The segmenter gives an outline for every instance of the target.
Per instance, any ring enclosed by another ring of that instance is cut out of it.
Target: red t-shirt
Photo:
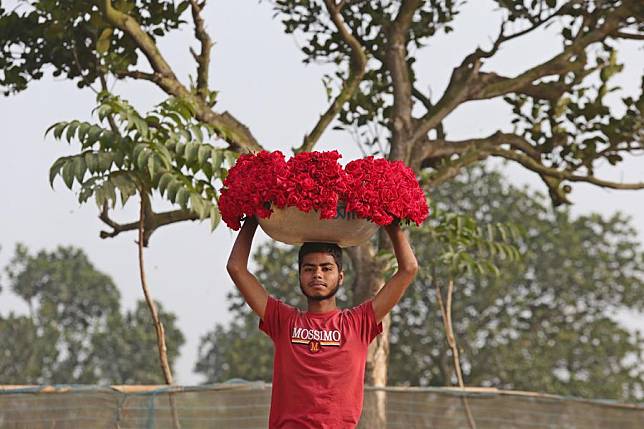
[[[368,345],[382,330],[382,324],[376,322],[371,299],[354,308],[323,313],[309,313],[285,304],[269,296],[263,320],[259,325],[260,329],[269,335],[273,341],[275,351],[269,429],[298,429],[305,428],[334,429],[355,428],[362,412],[364,376]]]

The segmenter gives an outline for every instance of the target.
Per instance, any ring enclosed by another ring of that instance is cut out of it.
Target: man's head
[[[334,244],[328,243],[304,243],[300,249],[298,257],[300,287],[305,296],[311,300],[320,301],[333,298],[341,285],[344,277],[342,270],[342,251],[340,247]]]

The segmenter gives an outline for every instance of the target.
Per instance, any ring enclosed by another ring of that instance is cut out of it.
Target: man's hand
[[[268,298],[268,293],[261,285],[253,274],[247,269],[249,256],[253,238],[258,225],[256,217],[251,217],[246,219],[236,239],[230,254],[226,268],[231,278],[248,304],[259,317],[263,319],[264,314]]]
[[[383,227],[388,235],[392,243],[394,252],[398,263],[398,270],[386,283],[374,298],[373,303],[374,310],[377,322],[380,322],[398,302],[409,285],[412,282],[418,271],[418,263],[406,236],[400,227],[397,221]]]

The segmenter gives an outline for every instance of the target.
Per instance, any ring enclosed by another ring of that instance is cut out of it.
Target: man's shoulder
[[[281,299],[275,296],[269,294],[268,296],[268,300],[270,304],[276,308],[278,308],[282,311],[297,313],[302,311],[300,309],[285,302]]]
[[[361,303],[344,309],[341,311],[344,313],[364,313],[366,309],[367,310],[370,308],[368,307],[373,305],[372,304],[373,298],[369,298]]]

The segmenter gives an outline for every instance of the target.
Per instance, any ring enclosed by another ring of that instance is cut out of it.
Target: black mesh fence
[[[271,386],[263,383],[245,383],[186,387],[146,386],[0,386],[0,428],[4,429],[149,428],[195,428],[267,428]],[[380,388],[366,387],[364,405],[360,428],[371,429],[375,427],[398,428],[491,428],[499,429],[508,428],[543,429],[549,428],[584,429],[604,428],[627,429],[644,429],[644,405],[622,404],[609,401],[586,400],[527,392],[502,391],[484,388]]]

